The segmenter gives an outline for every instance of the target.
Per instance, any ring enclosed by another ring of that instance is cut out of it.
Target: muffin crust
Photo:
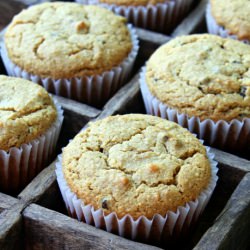
[[[192,35],[177,38],[162,46],[152,55],[147,64],[146,71],[146,83],[150,90],[150,92],[162,102],[166,104],[171,108],[177,109],[179,113],[184,113],[190,116],[197,116],[202,120],[207,119],[211,119],[215,121],[222,120],[242,119],[246,117],[250,117],[250,46],[231,39],[224,39],[220,37],[212,35]]]
[[[126,19],[98,6],[85,6],[74,3],[57,2],[55,3],[45,3],[33,6],[23,11],[14,18],[7,30],[5,36],[5,45],[7,49],[8,55],[12,62],[28,72],[43,77],[51,77],[55,79],[68,78],[86,75],[100,74],[117,66],[126,59],[132,48],[130,33],[125,23]]]
[[[211,9],[212,15],[215,19],[217,23],[218,24],[226,29],[229,33],[233,35],[237,35],[238,39],[241,40],[250,40],[250,4],[249,0],[232,0],[228,1],[224,0],[210,0],[211,4]]]
[[[205,147],[190,133],[176,124],[160,118],[147,115],[135,114],[109,117],[103,120],[91,123],[90,127],[77,135],[63,151],[62,162],[64,177],[71,190],[86,204],[91,204],[96,209],[103,209],[106,214],[116,212],[119,218],[129,213],[134,219],[142,215],[152,219],[154,214],[158,213],[164,216],[168,210],[176,211],[177,207],[197,198],[202,190],[206,188],[209,182],[211,174],[210,165],[206,155]]]
[[[29,81],[17,78],[2,76],[1,74],[0,79],[0,149],[8,151],[12,147],[19,147],[22,143],[27,143],[43,134],[53,123],[56,120],[57,114],[52,100],[44,88]]]

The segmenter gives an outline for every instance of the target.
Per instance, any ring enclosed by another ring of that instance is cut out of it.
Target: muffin
[[[109,117],[93,123],[85,130],[81,132],[63,149],[62,158],[57,164],[57,179],[64,199],[70,214],[87,223],[103,229],[135,240],[148,241],[155,240],[159,242],[167,238],[167,233],[176,228],[176,232],[181,232],[183,222],[183,228],[187,227],[193,219],[197,217],[208,201],[217,181],[215,163],[207,154],[206,149],[196,137],[175,123],[153,116],[138,114],[125,115]]]
[[[206,16],[209,33],[215,34],[224,37],[228,37],[242,41],[246,43],[250,43],[250,15],[249,17],[250,9],[250,5],[249,1],[245,0],[233,0],[229,1],[221,0],[210,0],[209,4],[208,4]]]
[[[170,34],[172,30],[176,27],[189,11],[191,7],[195,0],[139,0],[135,1],[127,0],[76,0],[77,2],[85,4],[95,4],[100,5],[111,10],[117,14],[121,15],[126,17],[129,22],[138,27],[164,33]]]
[[[230,39],[224,39],[218,36],[204,34],[202,35],[193,35],[180,37],[173,40],[159,48],[151,57],[147,63],[140,80],[142,92],[146,108],[148,113],[160,116],[176,122],[197,134],[199,138],[204,139],[207,144],[226,149],[238,150],[248,148],[250,136],[249,134],[250,122],[250,89],[249,85],[250,73],[250,47],[238,41]]]
[[[56,107],[53,101],[44,88],[24,79],[9,77],[1,75],[0,78],[0,190],[5,192],[12,193],[19,191],[50,161],[54,153],[63,118],[61,109],[56,103]]]
[[[53,2],[55,3],[45,3],[33,6],[23,11],[14,17],[5,34],[2,55],[4,63],[9,75],[17,76],[29,79],[42,85],[50,92],[67,97],[93,105],[100,106],[111,97],[120,86],[126,81],[128,77],[138,50],[138,42],[134,31],[131,26],[127,27],[125,18],[114,15],[112,12],[97,6],[85,6],[75,3],[71,3]]]

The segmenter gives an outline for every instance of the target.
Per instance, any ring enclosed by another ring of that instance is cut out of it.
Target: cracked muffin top
[[[144,5],[144,6],[148,5],[152,4],[150,5],[155,5],[159,3],[163,3],[168,1],[164,0],[99,0],[100,3],[114,4],[116,5],[133,6],[140,6]]]
[[[151,57],[148,62],[146,68],[146,83],[151,93],[161,101],[173,109],[177,109],[179,113],[184,113],[191,117],[192,116],[198,117],[202,120],[207,119],[212,119],[213,121],[224,120],[229,121],[233,119],[242,119],[246,117],[250,117],[250,46],[231,39],[224,39],[220,37],[212,35],[192,35],[177,38],[160,47]]]
[[[18,78],[2,76],[1,74],[0,79],[0,149],[8,151],[12,147],[19,147],[22,143],[27,143],[43,134],[53,123],[56,119],[57,115],[56,109],[52,100],[44,88],[40,87],[40,86],[29,81]]]
[[[115,15],[110,11],[97,6],[86,6],[75,3],[55,2],[53,3],[45,3],[33,6],[23,11],[14,18],[7,30],[5,36],[5,45],[7,49],[8,55],[12,62],[28,72],[43,77],[51,77],[55,79],[77,77],[88,75],[100,74],[117,66],[126,59],[132,48],[132,43],[129,30],[126,25],[126,19],[120,16]]]
[[[187,202],[196,199],[209,183],[211,175],[211,169],[205,147],[189,132],[175,123],[153,116],[138,114],[113,116],[90,124],[88,128],[80,133],[64,148],[62,156],[62,166],[65,179],[70,188],[86,205],[91,204],[96,209],[103,209],[106,215],[115,211],[119,218],[129,213],[134,219],[142,215],[151,218],[157,213],[163,216],[170,210],[175,212],[178,206],[182,206]]]
[[[210,0],[211,4],[211,9],[212,15],[215,19],[217,24],[224,27],[229,33],[233,35],[237,35],[238,39],[241,40],[250,40],[250,4],[249,0]]]

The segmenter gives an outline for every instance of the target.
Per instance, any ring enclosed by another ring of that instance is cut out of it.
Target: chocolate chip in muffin
[[[103,210],[104,209],[108,209],[108,202],[107,198],[103,198],[101,203],[102,205]]]
[[[244,98],[246,96],[246,92],[247,88],[245,86],[241,86],[240,91],[240,95]]]

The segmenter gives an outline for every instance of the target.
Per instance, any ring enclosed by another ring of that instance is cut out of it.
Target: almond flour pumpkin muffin
[[[191,7],[194,1],[192,0],[134,0],[136,1],[130,0],[76,0],[77,2],[85,4],[96,4],[102,6],[111,10],[117,14],[124,16],[127,18],[129,22],[136,26],[155,31],[169,34],[179,23],[187,14]]]
[[[0,189],[3,191],[12,192],[21,187],[31,179],[48,161],[54,151],[63,117],[60,107],[56,107],[53,101],[46,91],[40,86],[26,80],[4,76],[0,76],[0,174]]]
[[[210,0],[207,10],[207,19],[208,29],[210,33],[219,35],[223,37],[230,37],[244,42],[249,43],[250,39],[250,15],[249,17],[250,9],[250,2],[247,0],[233,0],[229,1],[221,0]]]
[[[215,178],[204,146],[191,133],[172,122],[156,117],[137,114],[126,115],[110,117],[90,124],[88,128],[79,134],[64,148],[62,156],[62,166],[58,168],[58,182],[64,197],[68,191],[64,190],[61,178],[65,181],[68,188],[81,202],[85,206],[90,206],[91,211],[98,211],[98,217],[101,213],[102,219],[115,214],[117,221],[110,224],[106,221],[106,228],[112,228],[113,224],[120,224],[119,220],[123,220],[128,215],[131,221],[140,220],[144,217],[152,220],[152,225],[148,226],[147,230],[155,223],[154,219],[159,215],[165,223],[167,213],[171,211],[175,213],[181,207],[185,206],[188,202],[196,200],[211,184],[211,179]],[[83,213],[86,221],[88,212],[83,207]],[[76,204],[70,200],[68,204]],[[163,233],[161,228],[160,236]]]
[[[132,66],[138,47],[134,31],[127,27],[125,18],[118,16],[107,10],[96,6],[83,6],[75,3],[71,3],[53,2],[55,3],[45,3],[33,6],[23,11],[14,17],[5,34],[4,41],[6,51],[2,53],[9,75],[18,75],[25,77],[23,72],[27,72],[26,77],[31,79],[43,85],[49,91],[89,103],[106,99],[117,90],[117,85],[121,85],[124,80],[121,75],[128,75]],[[7,66],[11,63],[23,70],[19,74],[13,65]],[[9,63],[5,57],[9,58]]]
[[[215,141],[225,146],[230,140],[230,146],[238,146],[242,143],[246,146],[249,135],[250,99],[250,88],[249,84],[250,76],[250,47],[240,42],[211,35],[197,35],[185,36],[177,38],[159,48],[151,57],[148,62],[146,67],[145,74],[142,75],[141,84],[145,102],[149,112],[173,120],[190,129],[191,131],[199,134],[200,138],[205,139],[208,143],[217,145]]]

